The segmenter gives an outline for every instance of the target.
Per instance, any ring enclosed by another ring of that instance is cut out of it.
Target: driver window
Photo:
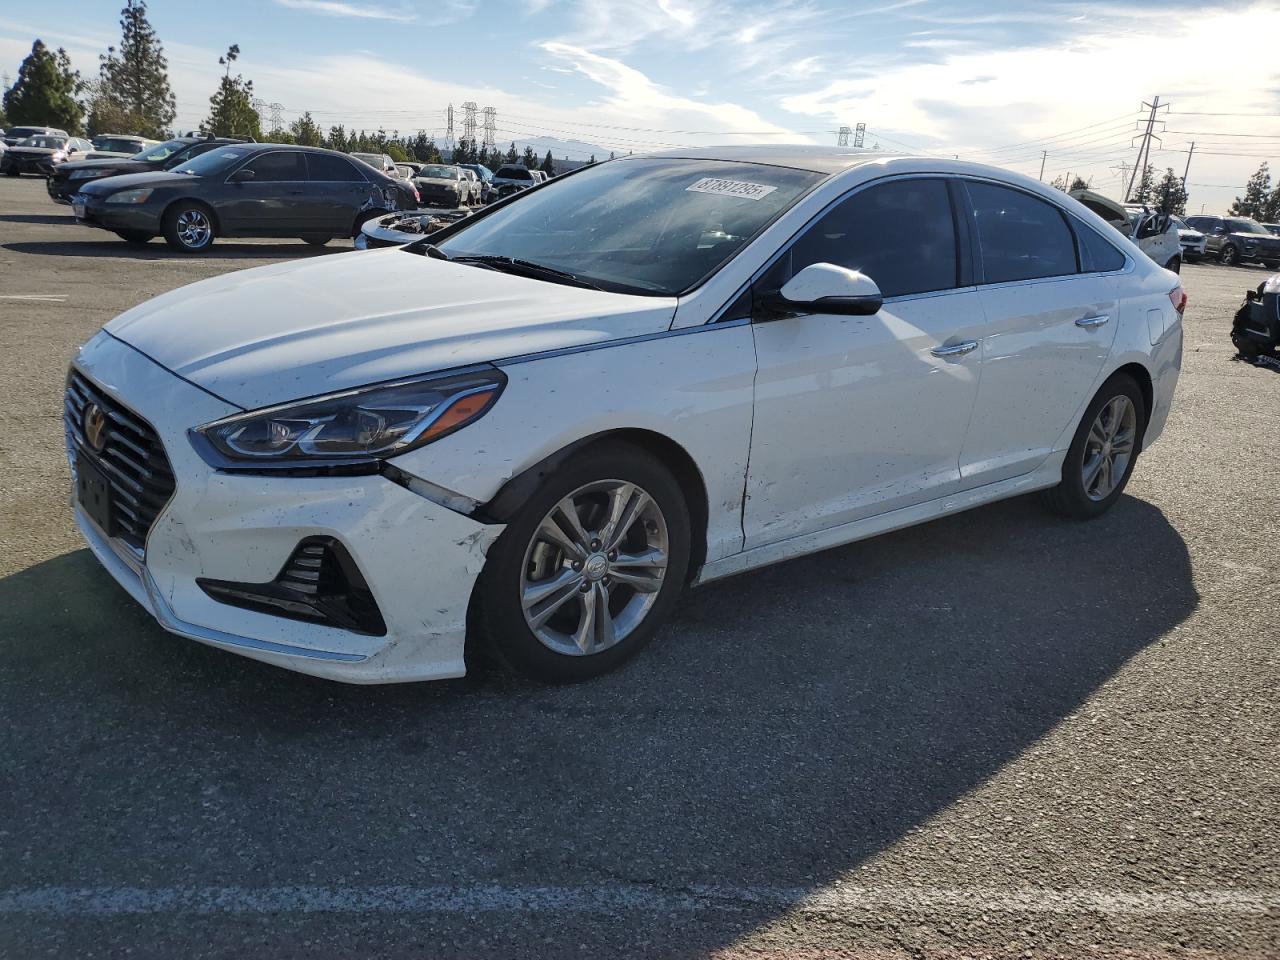
[[[820,218],[796,242],[791,251],[791,274],[813,263],[824,262],[857,270],[876,282],[885,298],[956,288],[958,281],[958,258],[955,227],[946,182],[938,178],[894,180],[856,192]]]
[[[292,151],[279,151],[260,155],[246,166],[255,172],[254,182],[302,181],[306,179],[302,154]]]

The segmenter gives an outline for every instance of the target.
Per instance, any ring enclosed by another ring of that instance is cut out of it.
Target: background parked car
[[[34,136],[54,136],[66,138],[70,135],[63,129],[38,126],[12,126],[5,131],[2,138],[5,146],[12,147],[22,140]]]
[[[1243,217],[1193,216],[1187,218],[1187,224],[1207,235],[1207,255],[1216,256],[1225,264],[1230,265],[1251,262],[1263,263],[1271,269],[1280,268],[1280,238],[1268,231],[1263,225],[1252,219]]]
[[[1179,239],[1178,230],[1169,215],[1143,206],[1127,207],[1105,196],[1089,190],[1077,190],[1069,194],[1110,224],[1115,229],[1135,242],[1144,253],[1160,266],[1178,273],[1182,260],[1182,245]]]
[[[86,154],[93,148],[90,142],[81,138],[40,134],[29,137],[8,148],[0,161],[0,171],[9,176],[18,176],[24,173],[47,175],[59,164],[65,160]]]
[[[530,171],[522,165],[509,164],[499,167],[494,174],[493,186],[498,199],[534,186],[536,182]]]
[[[443,206],[451,208],[466,205],[472,194],[471,181],[464,176],[464,171],[457,166],[444,164],[425,164],[414,181],[423,204],[430,206]]]
[[[496,198],[496,191],[493,185],[494,174],[488,167],[481,164],[459,164],[464,169],[470,170],[476,174],[481,188],[479,196],[481,203],[487,203]]]
[[[1206,252],[1207,237],[1202,233],[1189,226],[1182,218],[1175,216],[1171,218],[1178,229],[1179,241],[1182,247],[1183,261],[1188,262],[1196,262],[1205,258]]]
[[[460,167],[461,171],[469,186],[469,197],[467,201],[467,205],[479,205],[482,201],[482,184],[474,171],[465,167]]]
[[[1280,236],[1280,223],[1263,223],[1262,226],[1266,228],[1270,233]]]
[[[399,178],[400,175],[392,158],[387,154],[380,154],[356,152],[348,155],[374,168],[373,169],[393,178]]]
[[[156,144],[157,141],[140,136],[128,135],[105,134],[91,138],[92,148],[85,159],[101,159],[133,156]]]
[[[203,153],[220,146],[246,142],[235,138],[211,138],[179,137],[153,146],[143,152],[127,158],[70,161],[57,165],[46,181],[48,193],[56,202],[70,204],[72,196],[88,181],[117,175],[143,173],[175,167]]]
[[[172,250],[190,253],[202,252],[219,236],[295,237],[319,246],[338,236],[353,236],[365,220],[397,209],[404,195],[399,182],[339,153],[317,148],[270,144],[233,144],[204,153],[170,170],[107,178],[86,183],[72,201],[78,222],[113,231],[127,241],[141,244],[162,233]]]

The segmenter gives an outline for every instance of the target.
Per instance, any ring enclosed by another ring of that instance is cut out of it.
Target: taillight
[[[1188,299],[1185,289],[1179,284],[1172,289],[1168,295],[1171,302],[1176,312],[1181,316],[1184,314]]]

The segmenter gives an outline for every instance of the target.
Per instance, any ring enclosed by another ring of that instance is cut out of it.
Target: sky
[[[463,102],[496,107],[499,142],[549,137],[564,141],[554,153],[580,159],[593,149],[623,153],[692,145],[763,142],[836,143],[839,127],[867,124],[866,146],[994,163],[1036,176],[1081,175],[1104,194],[1123,195],[1121,163],[1134,164],[1143,103],[1161,97],[1155,167],[1183,173],[1192,141],[1188,213],[1224,210],[1264,159],[1280,166],[1280,58],[1247,38],[1280,38],[1280,3],[1243,1],[1226,7],[1175,0],[1106,3],[927,0],[490,0],[223,0],[217,3],[152,0],[148,12],[168,54],[180,130],[199,125],[221,72],[217,58],[233,42],[242,48],[237,66],[266,103],[279,103],[286,122],[308,109],[319,123],[445,135],[447,106],[454,105],[460,135]],[[35,37],[66,49],[83,74],[96,75],[98,54],[117,39],[120,0],[45,0],[0,11],[0,71],[12,78]]]

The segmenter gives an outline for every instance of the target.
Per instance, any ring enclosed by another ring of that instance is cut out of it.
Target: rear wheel
[[[327,235],[305,235],[300,237],[300,239],[310,245],[322,247],[328,243],[333,238]]]
[[[1222,250],[1220,256],[1220,260],[1223,264],[1231,266],[1237,265],[1240,259],[1238,250],[1233,244],[1227,244]]]
[[[1092,519],[1107,511],[1123,493],[1136,461],[1146,420],[1145,402],[1139,386],[1129,375],[1121,373],[1110,378],[1098,392],[1086,410],[1064,460],[1060,483],[1043,494],[1047,505],[1057,513],[1073,519]]]
[[[571,458],[545,481],[490,549],[473,600],[473,621],[480,638],[512,670],[543,682],[572,682],[592,678],[615,668],[647,644],[670,611],[684,586],[690,553],[689,515],[684,495],[670,471],[644,451],[625,443],[601,443]]]
[[[215,238],[215,230],[210,210],[199,203],[181,202],[169,210],[164,217],[163,232],[168,246],[175,251],[186,253],[195,253],[202,252],[210,246]]]
[[[145,245],[153,238],[153,234],[144,231],[132,230],[120,230],[115,231],[117,235],[126,242],[135,245]]]

